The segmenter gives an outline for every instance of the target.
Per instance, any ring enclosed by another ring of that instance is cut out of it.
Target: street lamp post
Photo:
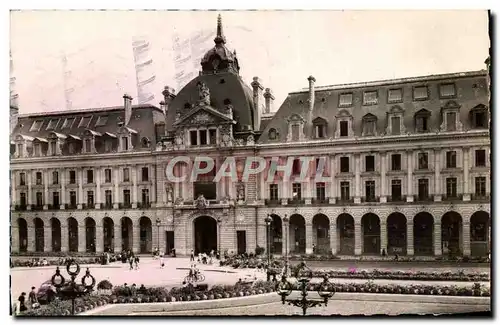
[[[288,244],[289,238],[289,219],[286,213],[283,219],[283,220],[285,224],[285,270],[284,274],[287,275],[288,275],[288,269],[289,265],[288,256],[289,242]]]
[[[217,232],[218,238],[217,242],[218,246],[219,259],[221,259],[222,254],[221,249],[221,244],[220,240],[221,236],[221,226],[222,220],[219,216],[219,218],[217,218],[218,230]]]
[[[266,234],[267,250],[267,279],[269,282],[270,278],[270,261],[271,257],[270,246],[270,227],[272,220],[272,218],[269,213],[265,219],[265,221],[267,228]]]
[[[160,230],[161,222],[160,218],[158,218],[156,219],[157,233],[157,247],[158,251],[162,251],[160,249]]]

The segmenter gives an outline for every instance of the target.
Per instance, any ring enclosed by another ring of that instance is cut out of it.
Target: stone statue
[[[245,199],[245,185],[241,182],[239,182],[237,186],[237,200],[240,201],[244,201]]]
[[[183,138],[181,134],[177,134],[174,139],[174,143],[175,147],[179,149],[183,147],[184,143]]]
[[[175,205],[183,205],[184,199],[180,197],[178,197],[175,201]]]
[[[175,122],[178,122],[180,120],[181,114],[180,112],[177,112],[175,116]]]
[[[254,137],[253,135],[249,135],[247,138],[247,145],[252,146],[255,144]]]
[[[173,191],[172,184],[168,183],[166,185],[166,189],[165,189],[167,196],[167,203],[169,203],[173,202]]]
[[[197,83],[197,85],[199,93],[199,103],[201,104],[210,105],[210,92],[208,88],[205,83],[200,81],[200,82]]]
[[[210,202],[206,199],[205,199],[203,194],[200,194],[196,200],[195,205],[197,209],[204,209],[208,207],[209,203]]]

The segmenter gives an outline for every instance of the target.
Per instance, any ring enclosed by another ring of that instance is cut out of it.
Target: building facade
[[[331,86],[316,86],[314,77],[308,77],[308,89],[290,93],[278,110],[273,114],[273,94],[257,77],[247,86],[240,77],[236,52],[228,50],[219,16],[215,46],[201,59],[201,73],[177,93],[165,86],[161,106],[132,105],[132,98],[125,94],[123,106],[15,116],[15,127],[11,136],[11,252],[97,252],[130,249],[137,253],[147,253],[158,247],[168,253],[175,247],[177,254],[215,250],[239,253],[253,251],[259,246],[278,254],[332,253],[338,255],[379,255],[383,253],[413,256],[486,255],[490,248],[490,149],[488,72],[480,71]],[[176,161],[171,171],[176,176],[189,175],[196,167],[205,169],[196,181],[172,182],[167,173],[169,163]],[[248,157],[265,158],[264,172],[243,177]],[[236,176],[217,179],[216,172],[229,157],[235,161]],[[286,177],[281,171],[268,177],[269,168],[289,163],[292,176]],[[197,157],[210,157],[216,162],[212,169],[196,164]],[[305,175],[300,175],[305,165],[309,167]]]

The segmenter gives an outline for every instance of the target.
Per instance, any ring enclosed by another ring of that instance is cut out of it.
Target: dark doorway
[[[175,242],[174,231],[166,231],[166,254],[170,255],[175,247]]]
[[[148,253],[152,252],[152,224],[151,220],[147,217],[141,217],[140,220],[140,252],[143,253]]]
[[[194,224],[195,246],[195,254],[202,253],[208,253],[212,250],[216,251],[218,249],[217,244],[218,239],[217,236],[217,224],[216,220],[211,217],[207,216],[202,216],[195,219]]]
[[[237,231],[237,252],[238,254],[242,254],[246,252],[246,231]]]
[[[471,216],[470,223],[470,228],[471,256],[487,256],[490,250],[489,246],[490,240],[490,222],[489,213],[482,211],[478,211]]]
[[[51,218],[51,222],[52,240],[52,251],[55,252],[60,252],[61,250],[61,225],[59,220],[55,218]]]
[[[434,219],[433,216],[426,212],[422,212],[417,214],[414,218],[413,222],[414,224],[413,229],[414,235],[414,255],[434,255],[433,248]]]
[[[106,252],[110,252],[114,250],[114,223],[112,219],[106,216],[103,220],[103,230],[104,250]]]
[[[20,218],[19,220],[18,218],[19,240],[19,251],[21,252],[25,252],[27,251],[28,239],[28,228],[27,223],[25,219]]]
[[[132,250],[133,240],[133,224],[131,219],[127,217],[123,217],[121,220],[122,243],[122,250],[125,251]]]
[[[276,215],[272,214],[274,215],[271,215],[272,219],[272,221],[269,227],[270,227],[270,233],[269,237],[270,238],[266,237],[266,241],[269,240],[270,242],[269,243],[270,247],[269,249],[272,254],[282,254],[282,249],[283,245],[282,222],[280,217]],[[267,247],[264,247],[266,250],[267,252]]]
[[[290,217],[290,232],[289,230],[291,246],[290,252],[296,254],[305,254],[306,248],[305,219],[300,214],[295,214]]]
[[[337,236],[339,243],[339,255],[354,255],[355,234],[354,233],[354,220],[352,216],[348,214],[340,214],[337,219],[337,228],[338,236]]]
[[[377,255],[381,253],[380,250],[380,221],[377,215],[372,213],[368,213],[363,216],[361,221],[362,225],[363,237],[363,254],[373,255]]]
[[[404,214],[395,212],[389,215],[387,219],[387,237],[388,241],[387,246],[387,253],[390,255],[398,254],[399,255],[406,255],[407,239],[406,235],[407,231],[407,227],[406,218]]]
[[[34,222],[35,226],[35,251],[38,252],[43,252],[44,250],[44,225],[43,221],[39,218],[35,218]]]
[[[96,224],[93,218],[87,218],[85,219],[86,235],[86,251],[89,252],[96,252]]]
[[[76,219],[72,217],[71,216],[68,220],[68,233],[69,247],[68,247],[70,252],[77,252],[78,250],[78,241],[79,243],[78,236],[78,223]]]

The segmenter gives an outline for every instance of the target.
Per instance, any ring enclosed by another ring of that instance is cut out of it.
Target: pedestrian
[[[194,254],[194,250],[192,248],[191,251],[190,262],[194,262],[195,260]]]
[[[37,300],[36,293],[34,285],[32,288],[31,286],[31,290],[28,296],[28,301],[30,305],[34,308],[33,306],[37,303]]]
[[[135,265],[135,269],[138,270],[139,268],[139,256],[136,256],[134,259]]]
[[[161,251],[160,254],[160,265],[163,270],[164,267],[164,257]]]
[[[198,254],[198,258],[197,262],[200,263],[201,263],[201,256],[202,256],[201,252],[199,253]]]
[[[130,270],[133,270],[133,264],[134,260],[133,256],[130,256],[129,259]]]
[[[130,293],[131,291],[131,296],[136,296],[137,292],[137,288],[135,283],[133,283],[131,287]]]
[[[27,310],[27,308],[25,303],[26,297],[25,298],[26,294],[25,292],[22,292],[18,299],[19,305],[19,309],[18,309],[21,313]]]

